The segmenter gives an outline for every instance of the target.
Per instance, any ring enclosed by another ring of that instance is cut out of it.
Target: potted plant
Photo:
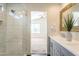
[[[64,26],[65,30],[67,31],[66,36],[67,40],[70,41],[72,40],[72,36],[71,31],[74,25],[75,21],[74,19],[73,21],[73,14],[71,13],[72,14],[68,14],[67,17],[64,18],[65,21]]]

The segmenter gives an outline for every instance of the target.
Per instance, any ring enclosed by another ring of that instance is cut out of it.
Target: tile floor
[[[42,38],[32,38],[31,41],[31,45],[32,53],[33,57],[35,55],[39,56],[37,55],[44,55],[45,56],[47,52],[47,40]]]
[[[32,56],[47,56],[46,52],[45,54],[43,53],[38,54],[32,53]]]

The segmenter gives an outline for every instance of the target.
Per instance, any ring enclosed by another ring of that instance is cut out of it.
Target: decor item
[[[67,30],[66,37],[68,41],[71,41],[72,39],[72,35],[70,31],[71,31],[74,25],[75,21],[74,19],[73,21],[73,14],[71,13],[67,15],[68,16],[64,18],[65,22],[64,25],[66,32]]]
[[[65,31],[65,29],[63,25],[64,25],[64,17],[71,12],[73,13],[74,19],[76,20],[79,16],[78,15],[79,14],[78,7],[79,7],[79,4],[75,4],[75,3],[69,3],[63,7],[63,8],[60,10],[60,31]],[[79,32],[79,25],[77,24],[79,21],[76,21],[76,23],[74,25],[72,29],[72,32]],[[76,12],[76,15],[75,12]],[[77,15],[77,16],[76,16]],[[76,19],[75,18],[76,18]]]

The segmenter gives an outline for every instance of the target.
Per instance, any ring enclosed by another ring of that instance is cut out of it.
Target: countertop
[[[79,41],[78,41],[74,39],[71,40],[73,41],[67,41],[67,39],[63,37],[62,37],[59,35],[54,36],[50,35],[50,38],[58,43],[68,50],[76,56],[79,56]]]

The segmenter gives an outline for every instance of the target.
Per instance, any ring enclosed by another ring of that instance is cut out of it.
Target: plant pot
[[[72,33],[70,32],[66,32],[66,37],[67,41],[72,41]]]

